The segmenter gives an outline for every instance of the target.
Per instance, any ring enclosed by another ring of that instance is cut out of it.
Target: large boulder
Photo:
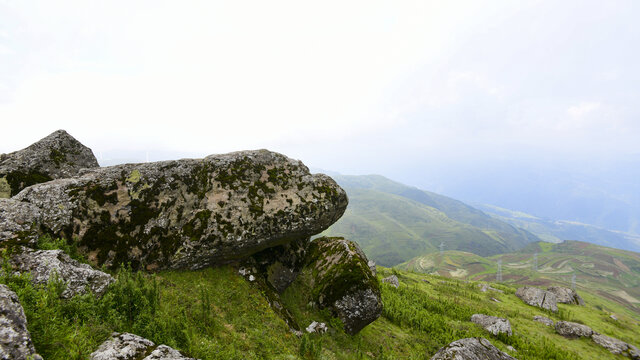
[[[7,245],[22,244],[35,245],[40,234],[40,223],[42,215],[40,210],[37,206],[11,199],[0,198],[0,247],[6,247]]]
[[[90,265],[80,263],[71,258],[61,250],[41,250],[35,251],[26,247],[22,247],[15,249],[10,259],[10,262],[14,270],[21,272],[29,272],[33,283],[38,284],[46,284],[55,275],[67,285],[62,294],[62,298],[70,298],[78,294],[82,294],[86,293],[87,289],[98,296],[102,295],[115,280],[112,276],[101,271],[93,269]]]
[[[430,359],[432,360],[514,360],[516,359],[501,351],[484,338],[477,337],[475,338],[468,338],[457,340],[442,348]]]
[[[5,198],[13,196],[28,186],[56,179],[76,176],[81,168],[94,168],[99,166],[97,160],[91,150],[63,130],[58,130],[28,147],[12,153],[0,155],[0,198]]]
[[[304,270],[311,274],[312,282],[311,298],[322,308],[328,308],[343,321],[345,332],[353,335],[380,316],[382,309],[382,304],[379,284],[377,279],[372,273],[368,265],[368,259],[356,243],[340,238],[321,237],[311,242],[307,251],[307,259]]]
[[[485,315],[483,314],[475,314],[471,316],[471,321],[479,325],[489,332],[494,335],[503,334],[512,335],[512,331],[510,323],[508,319]]]
[[[43,360],[35,351],[27,326],[27,321],[22,307],[16,294],[5,285],[0,283],[0,359],[25,360]]]
[[[185,268],[194,269],[241,259],[264,249],[284,244],[319,233],[339,219],[345,210],[348,202],[346,194],[330,177],[322,174],[312,175],[302,162],[265,150],[256,150],[209,156],[203,159],[188,159],[139,164],[127,164],[84,171],[82,175],[74,178],[55,180],[27,188],[13,198],[37,206],[42,212],[41,222],[46,231],[68,239],[77,239],[80,250],[87,254],[92,263],[113,268],[128,262],[135,269],[144,268],[148,270]]]
[[[128,333],[117,333],[112,333],[110,338],[100,345],[98,349],[90,355],[90,360],[195,360],[192,358],[186,357],[178,351],[165,345],[156,346],[153,342],[140,336]]]
[[[556,295],[551,292],[541,289],[533,287],[526,286],[517,289],[515,295],[529,305],[535,306],[555,312],[558,312],[557,303]]]
[[[633,346],[618,339],[603,335],[595,333],[592,336],[592,340],[599,345],[605,348],[614,354],[623,355],[636,359],[640,358],[640,354],[638,351],[638,349]]]
[[[558,321],[555,326],[556,332],[559,334],[568,338],[590,337],[595,333],[589,326],[573,322],[563,321]]]
[[[584,300],[579,296],[575,290],[569,288],[557,286],[552,286],[547,289],[550,293],[556,294],[557,302],[567,304],[572,304],[584,306]]]

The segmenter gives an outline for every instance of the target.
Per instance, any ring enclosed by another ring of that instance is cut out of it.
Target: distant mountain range
[[[480,255],[487,256],[521,249],[529,243],[541,240],[529,232],[487,215],[481,211],[454,199],[401,184],[379,175],[351,176],[332,174],[333,178],[345,189],[349,197],[350,204],[342,218],[323,234],[331,236],[343,236],[358,242],[368,256],[382,266],[394,266],[421,254],[437,251],[442,243],[443,248],[470,252]]]

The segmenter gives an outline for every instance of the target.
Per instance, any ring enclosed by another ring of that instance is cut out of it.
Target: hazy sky
[[[289,2],[267,1],[171,1],[0,1],[0,152],[15,151],[62,127],[106,159],[118,151],[149,152],[152,161],[161,157],[198,156],[244,149],[267,148],[304,161],[307,165],[349,173],[401,173],[404,179],[434,165],[480,162],[498,158],[559,159],[624,156],[640,153],[640,1],[355,1]]]

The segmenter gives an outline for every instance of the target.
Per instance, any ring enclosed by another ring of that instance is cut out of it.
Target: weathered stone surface
[[[77,175],[81,168],[94,168],[99,166],[97,160],[90,149],[79,142],[63,130],[58,130],[28,147],[12,153],[0,155],[0,198],[7,198],[15,195],[25,187],[55,179],[71,177]]]
[[[41,212],[39,208],[31,204],[20,202],[16,200],[0,198],[0,246],[8,244],[26,244],[35,245],[40,234],[40,224]]]
[[[538,288],[525,286],[517,289],[515,295],[525,302],[527,304],[556,312],[558,311],[557,304],[556,296],[552,293]]]
[[[594,333],[592,336],[593,341],[599,345],[605,348],[614,354],[621,354],[626,355],[630,348],[628,344],[618,339],[603,335]]]
[[[547,326],[554,326],[554,324],[553,320],[543,316],[534,316],[534,321],[537,321],[542,323],[546,325]]]
[[[282,293],[294,280],[304,265],[306,250],[311,238],[307,238],[297,239],[289,243],[266,249],[251,256],[247,264],[257,269],[256,273],[262,275],[265,279],[278,293]]]
[[[375,261],[371,260],[369,260],[368,263],[368,265],[373,275],[373,276],[377,276],[377,270]]]
[[[43,360],[35,351],[27,326],[27,321],[22,307],[16,294],[5,285],[0,284],[0,359],[25,360]]]
[[[490,343],[486,338],[468,338],[457,340],[442,348],[430,359],[432,360],[514,360],[516,359],[501,351]]]
[[[378,281],[369,268],[367,259],[365,255],[356,243],[340,238],[330,238],[324,237],[316,239],[310,243],[307,252],[307,259],[304,270],[312,275],[312,283],[311,298],[322,308],[330,308],[342,321],[346,332],[353,335],[380,316],[382,309],[382,303]]]
[[[391,276],[384,278],[381,281],[385,283],[387,283],[397,288],[399,287],[399,281],[396,275],[391,275]]]
[[[502,333],[506,334],[511,337],[512,331],[510,323],[508,319],[485,315],[483,314],[475,314],[471,316],[471,321],[479,325],[492,334],[497,335]]]
[[[592,334],[594,334],[593,330],[588,326],[581,324],[572,322],[564,321],[558,321],[555,326],[556,332],[561,335],[569,338],[586,337],[591,337]]]
[[[313,321],[305,330],[309,333],[325,333],[328,329],[327,325],[325,323]]]
[[[14,198],[37,206],[42,212],[42,226],[54,234],[68,238],[77,238],[80,247],[94,264],[115,267],[129,261],[134,269],[200,268],[244,258],[266,248],[281,245],[319,233],[340,218],[348,203],[346,193],[328,176],[321,174],[311,175],[307,167],[300,162],[266,150],[256,150],[209,156],[203,159],[189,159],[139,164],[127,164],[84,171],[82,175],[74,178],[55,180],[27,188]]]
[[[46,284],[55,273],[58,278],[66,283],[66,287],[62,295],[63,298],[70,298],[78,294],[84,294],[87,288],[93,293],[100,296],[106,291],[109,285],[115,281],[112,276],[101,271],[97,270],[86,264],[83,264],[71,258],[61,250],[41,250],[35,251],[25,247],[21,247],[11,255],[10,261],[13,269],[22,272],[30,272],[33,283],[38,284]]]
[[[478,284],[478,288],[479,287],[481,292],[486,292],[490,290],[493,291],[501,293],[505,293],[502,290],[498,289],[492,287],[487,284],[481,283],[483,284]]]
[[[153,342],[140,336],[128,333],[117,333],[112,333],[111,338],[101,344],[99,348],[90,355],[90,360],[136,360],[140,359],[145,360],[193,360],[193,358],[186,357],[176,350],[165,345],[156,346]]]
[[[546,289],[556,295],[557,302],[567,304],[572,304],[584,306],[584,302],[582,298],[577,294],[577,292],[572,289],[563,287],[553,286]]]

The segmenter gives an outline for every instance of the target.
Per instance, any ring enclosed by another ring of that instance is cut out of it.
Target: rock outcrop
[[[516,359],[503,352],[490,343],[486,338],[468,338],[457,340],[442,348],[430,359],[432,360],[514,360]]]
[[[293,282],[301,270],[304,264],[306,252],[310,239],[308,237],[295,240],[289,243],[266,249],[251,256],[246,264],[256,268],[256,274],[260,274],[264,277],[266,282],[270,285],[280,294]]]
[[[382,304],[380,290],[377,278],[373,275],[368,265],[368,259],[356,243],[340,238],[332,238],[324,237],[313,240],[308,247],[304,271],[311,276],[312,289],[311,298],[317,303],[320,308],[329,308],[336,316],[342,320],[346,332],[353,335],[380,316],[382,309]]]
[[[577,294],[577,292],[572,289],[563,287],[553,286],[546,289],[550,292],[556,295],[557,302],[567,304],[572,304],[584,306],[584,302],[582,298]]]
[[[81,169],[99,167],[98,163],[92,151],[63,130],[58,130],[28,147],[12,153],[0,155],[0,198],[7,198],[15,195],[28,186],[56,179],[67,178],[77,175]]]
[[[638,349],[632,345],[629,344],[618,339],[603,335],[595,333],[592,336],[592,340],[599,345],[605,348],[614,354],[627,356],[633,359],[640,359],[640,353]]]
[[[489,332],[494,335],[503,334],[512,335],[512,331],[510,323],[508,319],[485,315],[483,314],[475,314],[471,316],[471,321],[479,325]]]
[[[195,360],[181,354],[179,351],[165,345],[156,346],[152,341],[130,333],[113,333],[110,339],[101,344],[99,348],[90,355],[90,360]]]
[[[381,280],[383,283],[387,283],[397,288],[399,287],[399,281],[397,276],[395,275],[391,275],[391,276],[384,278]]]
[[[559,334],[568,338],[590,337],[594,332],[590,327],[585,325],[573,322],[563,321],[558,321],[555,326],[556,332]]]
[[[287,244],[296,239],[302,239],[321,232],[341,217],[348,203],[346,193],[328,176],[321,174],[311,175],[307,167],[300,162],[266,150],[256,150],[209,156],[203,159],[188,159],[139,164],[128,164],[88,170],[78,177],[55,180],[27,188],[13,198],[34,205],[41,209],[41,225],[46,231],[58,236],[77,239],[80,247],[94,264],[114,267],[129,262],[134,269],[143,268],[149,270],[187,268],[196,269],[244,258],[266,248]]]
[[[35,351],[27,326],[27,321],[22,307],[19,302],[17,295],[4,284],[0,284],[0,359],[25,360],[43,360]]]
[[[478,288],[479,287],[481,292],[493,291],[501,293],[505,293],[502,290],[494,288],[488,285],[489,284],[478,284]]]
[[[554,322],[553,320],[543,316],[534,316],[534,321],[537,321],[542,323],[547,326],[554,326]]]
[[[556,295],[551,292],[543,290],[538,288],[525,286],[517,289],[515,295],[529,305],[535,306],[555,312],[558,312],[557,303]]]
[[[42,215],[40,210],[37,206],[12,199],[8,199],[0,198],[0,248],[10,244],[16,244],[35,245],[40,234],[40,223]]]
[[[61,250],[41,250],[35,251],[25,247],[21,247],[15,250],[10,259],[13,269],[19,272],[30,272],[33,284],[47,284],[54,274],[67,285],[62,294],[62,298],[70,298],[78,294],[84,294],[87,289],[100,297],[115,280],[112,276],[101,271],[93,269],[90,265],[80,263],[71,258]]]

